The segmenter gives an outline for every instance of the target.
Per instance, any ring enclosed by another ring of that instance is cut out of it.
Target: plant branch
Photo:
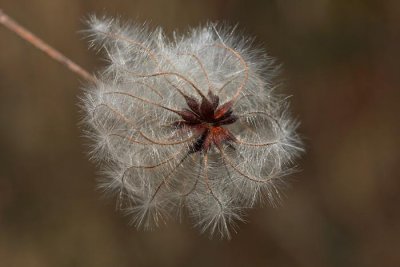
[[[0,23],[26,41],[30,43],[38,49],[42,51],[53,59],[65,66],[70,70],[86,80],[93,82],[97,79],[87,71],[78,65],[58,51],[19,24],[7,15],[0,9]]]

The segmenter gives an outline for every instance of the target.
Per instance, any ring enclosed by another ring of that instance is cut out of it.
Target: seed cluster
[[[210,90],[208,94],[208,97],[202,96],[201,104],[192,97],[184,95],[187,104],[190,109],[191,110],[185,109],[179,112],[179,114],[183,120],[175,122],[175,125],[180,128],[188,128],[198,136],[196,141],[191,146],[188,153],[194,153],[198,152],[207,153],[213,143],[220,149],[223,143],[229,144],[236,139],[234,137],[229,131],[221,126],[234,123],[238,118],[233,114],[232,107],[232,100],[219,107],[219,97]]]
[[[163,223],[168,219],[188,214],[202,231],[228,238],[237,221],[242,220],[246,209],[267,201],[274,204],[279,200],[279,188],[283,184],[281,178],[292,171],[294,160],[301,151],[301,143],[295,131],[298,124],[289,117],[287,99],[275,95],[273,81],[277,73],[274,61],[262,53],[250,48],[251,42],[228,29],[211,24],[191,30],[185,35],[169,40],[160,28],[150,32],[144,25],[123,24],[115,19],[93,17],[89,19],[91,44],[106,52],[109,63],[105,69],[99,73],[97,81],[87,89],[82,101],[88,133],[92,141],[91,157],[100,162],[104,172],[102,187],[112,192],[117,192],[120,208],[132,215],[132,221],[136,226],[150,229]]]

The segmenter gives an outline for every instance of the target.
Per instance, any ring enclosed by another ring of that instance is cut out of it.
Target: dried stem
[[[95,82],[96,78],[88,72],[68,58],[52,47],[35,35],[23,27],[7,15],[0,9],[0,23],[26,41],[30,43],[38,49],[42,51],[52,58],[68,68],[68,69],[77,74],[84,79],[88,81]]]

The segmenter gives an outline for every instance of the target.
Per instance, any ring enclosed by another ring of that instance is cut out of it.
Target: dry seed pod
[[[112,19],[91,17],[89,21],[91,44],[106,52],[110,64],[98,75],[98,80],[92,87],[87,89],[82,101],[85,112],[85,123],[89,125],[88,132],[93,142],[92,158],[101,162],[107,178],[102,185],[107,189],[117,193],[121,208],[131,214],[135,225],[149,229],[162,223],[169,217],[179,217],[182,211],[187,211],[201,231],[207,231],[212,235],[230,238],[230,233],[236,222],[243,219],[243,211],[265,201],[275,204],[279,197],[278,187],[283,184],[281,178],[292,170],[293,161],[302,149],[300,140],[295,132],[297,124],[290,117],[287,111],[288,105],[285,99],[273,94],[273,79],[277,73],[273,60],[249,47],[250,42],[241,36],[235,36],[233,31],[213,24],[193,29],[187,35],[168,40],[161,29],[150,31],[143,25],[128,25]]]

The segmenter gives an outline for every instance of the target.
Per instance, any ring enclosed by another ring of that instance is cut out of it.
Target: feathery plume
[[[188,213],[202,232],[207,231],[211,234],[229,238],[236,222],[242,220],[246,209],[265,202],[276,203],[279,199],[279,188],[282,184],[281,178],[291,172],[294,160],[302,150],[300,140],[295,131],[298,124],[289,116],[287,100],[275,94],[273,81],[277,74],[277,68],[271,58],[252,48],[249,40],[235,34],[234,30],[211,24],[191,30],[185,35],[168,40],[161,29],[150,31],[145,25],[123,24],[119,20],[92,16],[89,20],[89,34],[91,46],[104,50],[109,61],[104,70],[100,72],[94,85],[87,89],[82,101],[85,113],[85,123],[90,126],[88,132],[93,142],[91,157],[102,164],[106,178],[102,184],[105,189],[117,193],[120,208],[132,215],[132,221],[136,226],[151,229],[163,223],[170,217],[178,217],[184,212]]]

